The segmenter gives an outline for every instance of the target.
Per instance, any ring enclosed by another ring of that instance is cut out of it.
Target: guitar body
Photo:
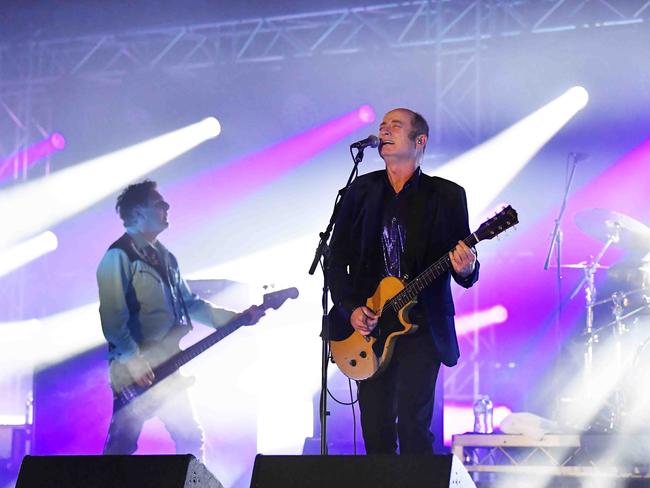
[[[401,279],[394,277],[387,277],[381,280],[375,292],[366,302],[366,306],[375,312],[381,314],[376,327],[370,335],[364,336],[350,327],[352,333],[346,338],[342,340],[331,340],[330,345],[332,356],[339,369],[348,377],[357,381],[367,379],[380,373],[390,361],[396,339],[403,335],[415,332],[418,326],[408,321],[408,311],[417,302],[411,301],[396,312],[389,304],[384,310],[385,303],[403,290],[405,286]]]
[[[407,284],[395,277],[387,277],[381,280],[374,294],[367,301],[367,307],[380,315],[377,325],[369,336],[363,336],[352,328],[349,323],[343,324],[339,313],[334,314],[332,323],[330,344],[333,360],[341,371],[350,378],[356,380],[364,380],[372,377],[384,370],[389,363],[394,347],[394,343],[400,336],[417,331],[417,325],[411,324],[408,319],[408,313],[411,307],[415,305],[418,294],[435,280],[447,273],[452,265],[448,254],[445,254]],[[484,239],[491,239],[518,223],[518,214],[510,205],[485,222],[473,233],[466,237],[463,241],[468,247],[472,247]]]
[[[156,409],[163,405],[167,398],[173,397],[175,392],[188,388],[195,383],[194,378],[184,376],[178,371],[160,379],[157,374],[153,386],[140,386],[134,383],[131,375],[125,364],[116,361],[112,361],[109,368],[109,377],[115,400],[119,408],[129,404],[141,414],[152,415]],[[178,340],[181,335],[177,333],[168,335],[162,342],[148,344],[141,347],[140,353],[155,372],[160,365],[181,353]],[[146,397],[141,397],[143,392],[147,392]],[[137,397],[138,401],[134,401]]]

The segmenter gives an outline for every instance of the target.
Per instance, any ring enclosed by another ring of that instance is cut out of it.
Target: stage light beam
[[[501,305],[497,305],[488,309],[475,312],[470,314],[457,316],[455,320],[457,333],[459,337],[482,329],[497,324],[504,323],[508,317],[507,309]]]
[[[186,226],[195,223],[204,228],[203,220],[214,219],[216,213],[235,202],[240,201],[288,173],[375,120],[375,112],[370,105],[362,105],[344,114],[243,156],[194,175],[171,189],[167,196],[173,204],[175,215],[182,215]],[[201,206],[196,206],[197,199],[201,200]],[[187,232],[187,226],[182,232]],[[202,195],[206,198],[197,198]]]
[[[470,221],[474,220],[514,178],[546,143],[578,112],[588,104],[588,93],[584,87],[574,86],[557,98],[495,136],[452,160],[436,170],[436,175],[447,178],[464,186],[471,199],[468,203],[469,207]]]
[[[46,231],[28,240],[5,249],[0,250],[0,276],[4,276],[41,256],[57,249],[58,245],[58,240],[56,235],[50,231]]]
[[[76,355],[84,352],[105,342],[102,335],[97,303],[92,303],[81,307],[56,314],[40,319],[32,319],[18,322],[0,323],[0,355],[7,364],[23,365],[27,363],[33,368],[37,369],[44,366],[64,361]],[[24,351],[30,351],[27,356]]]
[[[92,159],[54,173],[50,175],[4,191],[0,198],[0,223],[4,231],[0,237],[0,248],[19,241],[80,212],[131,182],[145,175],[209,139],[216,137],[222,129],[217,118],[211,117],[201,121],[109,154]]]

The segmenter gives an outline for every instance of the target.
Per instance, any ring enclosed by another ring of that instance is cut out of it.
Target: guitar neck
[[[399,293],[387,302],[396,312],[412,301],[416,299],[420,292],[429,285],[436,279],[442,275],[450,269],[451,265],[449,254],[447,253],[435,262],[413,280]],[[473,247],[480,241],[474,232],[462,240],[469,247]]]
[[[153,369],[155,377],[153,384],[157,384],[175,372],[182,366],[220,341],[244,325],[251,324],[251,318],[255,318],[255,314],[251,316],[252,307],[246,311],[233,317],[229,322],[216,330],[195,344],[184,350],[178,352]],[[293,287],[265,294],[262,304],[256,307],[257,313],[264,312],[270,308],[277,309],[289,298],[297,298],[299,294],[297,288]],[[141,386],[134,382],[122,387],[116,388],[115,403],[117,410],[127,405],[134,399],[146,392],[153,385]],[[256,317],[255,322],[260,318]]]
[[[226,325],[219,328],[201,340],[186,349],[181,351],[162,363],[153,370],[157,383],[175,372],[181,367],[241,327],[245,323],[241,318],[235,317],[231,322]]]

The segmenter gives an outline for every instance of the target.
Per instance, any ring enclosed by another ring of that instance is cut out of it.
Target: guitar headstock
[[[299,296],[299,292],[296,287],[288,288],[264,294],[262,303],[261,307],[265,309],[271,308],[278,309],[286,300],[290,299],[294,299]]]
[[[474,234],[476,235],[478,241],[491,239],[508,229],[519,223],[517,211],[509,205],[495,215],[483,223]]]

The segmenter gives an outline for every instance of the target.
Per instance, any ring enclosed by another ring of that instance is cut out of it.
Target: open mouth
[[[388,145],[392,145],[395,143],[392,141],[387,141],[389,140],[383,141],[385,140],[380,140],[380,150],[383,146]]]

